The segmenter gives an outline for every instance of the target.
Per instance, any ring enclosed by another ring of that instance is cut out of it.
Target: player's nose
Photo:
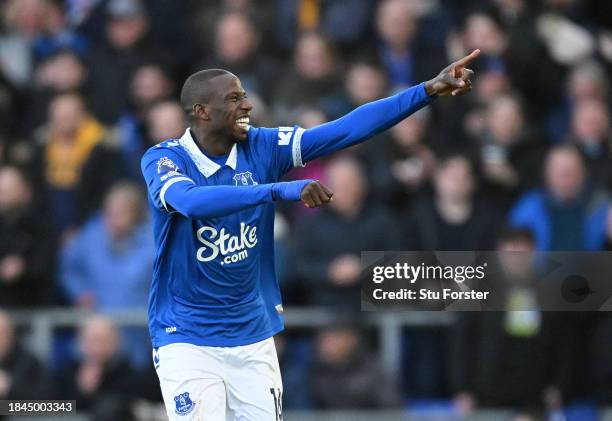
[[[242,110],[249,111],[249,112],[253,109],[253,105],[248,98],[244,98],[241,103],[241,105],[240,107]]]

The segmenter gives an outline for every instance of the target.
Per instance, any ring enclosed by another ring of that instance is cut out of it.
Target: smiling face
[[[253,107],[247,96],[246,92],[242,87],[240,80],[232,74],[224,74],[214,78],[210,81],[214,87],[214,92],[207,104],[205,104],[209,126],[211,131],[229,136],[240,141],[246,140],[250,121],[250,114]]]

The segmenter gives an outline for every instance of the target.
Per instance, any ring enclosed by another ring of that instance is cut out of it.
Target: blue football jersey
[[[273,203],[262,204],[226,216],[202,219],[190,219],[173,210],[165,201],[165,192],[175,183],[193,183],[199,186],[230,185],[251,185],[277,182],[282,175],[295,166],[302,166],[300,140],[304,130],[298,127],[262,128],[249,127],[247,141],[235,143],[224,165],[215,162],[201,152],[188,129],[181,138],[166,141],[149,149],[142,158],[142,171],[147,183],[149,205],[151,210],[156,251],[153,276],[148,305],[149,327],[154,347],[179,342],[210,346],[236,346],[254,343],[272,336],[283,329],[282,302],[274,265],[273,232],[275,207]]]
[[[152,213],[156,252],[153,278],[149,301],[149,325],[154,347],[180,342],[211,346],[238,346],[257,342],[272,336],[283,328],[281,295],[275,274],[273,240],[274,205],[271,201],[221,217],[187,218],[167,205],[164,195],[177,183],[192,183],[198,186],[244,186],[273,183],[293,167],[358,143],[392,126],[432,101],[423,82],[395,95],[363,105],[343,117],[307,130],[298,127],[262,128],[249,128],[247,139],[234,145],[225,162],[212,160],[202,153],[188,129],[180,139],[169,140],[149,149],[140,163],[148,188],[148,198]]]

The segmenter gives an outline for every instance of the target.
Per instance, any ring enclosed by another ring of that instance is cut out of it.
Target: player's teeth
[[[246,130],[248,127],[250,120],[248,117],[243,117],[245,118],[240,118],[236,120],[236,125],[242,129]]]

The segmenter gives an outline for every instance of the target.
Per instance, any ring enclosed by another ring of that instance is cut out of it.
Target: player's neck
[[[235,142],[234,139],[208,131],[204,128],[196,128],[192,127],[190,130],[193,138],[198,147],[205,153],[212,156],[220,156],[229,154]]]

